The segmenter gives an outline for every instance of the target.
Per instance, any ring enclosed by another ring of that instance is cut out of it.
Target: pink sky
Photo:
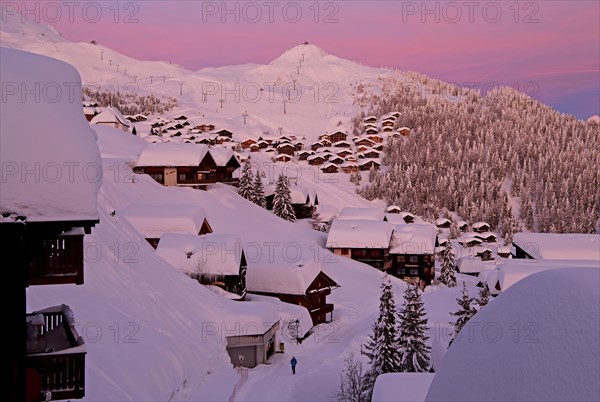
[[[142,60],[170,60],[193,70],[208,66],[248,63],[268,63],[289,48],[305,41],[316,44],[332,54],[373,66],[387,66],[420,72],[446,81],[483,87],[498,83],[521,89],[538,88],[526,92],[564,112],[583,118],[600,113],[600,1],[458,1],[454,2],[392,1],[285,2],[159,1],[121,2],[117,8],[114,2],[78,2],[71,18],[65,5],[60,16],[53,25],[67,38],[78,41],[94,40],[123,53]],[[43,1],[36,12],[49,23],[51,8],[44,11]],[[96,18],[95,10],[102,10],[97,22],[89,22]]]

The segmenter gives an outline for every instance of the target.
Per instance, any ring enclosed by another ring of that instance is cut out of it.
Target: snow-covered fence
[[[233,402],[234,401],[237,394],[241,388],[242,386],[248,378],[248,368],[242,367],[235,368],[241,376],[234,386],[233,390],[229,398],[229,402]]]

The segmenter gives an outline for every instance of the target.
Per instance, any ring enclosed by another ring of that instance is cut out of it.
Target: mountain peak
[[[288,50],[276,59],[271,62],[270,65],[283,63],[290,64],[298,64],[300,60],[306,61],[309,60],[317,60],[324,57],[328,55],[324,50],[317,46],[306,42],[296,46]]]

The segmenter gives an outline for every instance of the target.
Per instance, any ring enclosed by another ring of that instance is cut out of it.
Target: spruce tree
[[[453,337],[450,342],[449,347],[457,337],[459,333],[469,320],[474,316],[477,311],[473,306],[474,300],[473,298],[469,297],[468,291],[465,283],[463,281],[463,288],[461,297],[456,299],[460,309],[451,315],[457,317],[455,322],[453,323],[454,329]]]
[[[311,227],[315,230],[320,231],[324,231],[324,226],[318,210],[315,208],[312,213],[310,220]]]
[[[482,287],[479,292],[479,297],[476,301],[477,305],[479,306],[479,308],[483,307],[488,304],[491,296],[491,292],[490,292],[488,284],[484,282]]]
[[[400,323],[398,343],[401,356],[401,367],[403,372],[428,372],[430,368],[430,355],[431,351],[430,347],[427,343],[429,337],[425,335],[427,328],[427,319],[420,291],[417,284],[407,286],[404,295],[404,303],[398,315]]]
[[[251,201],[257,205],[261,206],[262,208],[266,208],[266,203],[264,187],[262,181],[261,173],[259,169],[257,169],[252,190],[252,194]]]
[[[396,308],[391,283],[388,275],[385,275],[381,285],[381,294],[379,308],[379,314],[377,319],[373,326],[373,332],[363,350],[362,353],[368,357],[370,366],[365,375],[364,384],[366,395],[371,395],[376,378],[381,374],[401,371],[401,357],[398,346],[398,329],[396,321]]]
[[[289,181],[287,177],[282,174],[277,178],[275,193],[273,203],[273,213],[283,219],[293,222],[296,220],[295,212],[294,212],[291,201],[291,193],[289,187]]]
[[[456,266],[454,258],[454,253],[452,247],[448,241],[448,244],[442,253],[442,263],[440,276],[439,281],[449,287],[456,287]]]
[[[238,190],[238,194],[242,197],[248,200],[252,200],[253,191],[252,174],[250,161],[251,160],[247,159],[242,169],[242,172],[240,178]]]

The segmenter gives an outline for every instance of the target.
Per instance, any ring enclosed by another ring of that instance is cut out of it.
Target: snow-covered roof
[[[189,144],[167,143],[148,144],[141,154],[136,166],[140,167],[155,166],[199,166],[202,161],[206,156],[209,150],[208,146],[201,144]]]
[[[133,204],[118,212],[118,216],[124,217],[144,238],[159,238],[166,233],[176,233],[183,234],[198,235],[206,218],[206,214],[203,208],[195,205],[161,205],[139,204]]]
[[[597,260],[544,260],[522,259],[505,259],[499,267],[499,274],[498,278],[502,291],[504,291],[519,281],[535,273],[554,269],[565,268],[573,269],[578,268],[595,268],[600,269],[600,266]]]
[[[401,373],[387,373],[377,376],[375,383],[371,400],[379,402],[424,402],[435,373],[423,373],[403,372]]]
[[[321,263],[313,258],[302,259],[299,261],[294,261],[281,257],[276,257],[263,255],[259,261],[249,263],[247,274],[247,288],[249,292],[277,293],[281,294],[304,295],[308,288],[323,269]]]
[[[381,162],[379,158],[365,158],[367,159],[363,159],[358,162],[360,166],[373,162],[374,164],[379,165],[381,164]]]
[[[235,155],[233,150],[229,148],[219,147],[212,147],[208,149],[210,153],[217,166],[221,166],[222,167],[227,165],[227,164]]]
[[[457,267],[460,273],[466,273],[468,274],[479,273],[485,270],[485,264],[480,258],[472,256],[464,256],[459,258],[456,262]]]
[[[600,401],[600,388],[598,384],[600,373],[600,305],[598,285],[600,281],[600,269],[557,269],[533,275],[523,280],[481,309],[469,321],[470,330],[455,339],[438,367],[427,395],[427,401]]]
[[[0,130],[1,136],[0,157],[3,175],[0,193],[0,212],[12,212],[27,217],[27,221],[73,221],[98,219],[97,196],[102,180],[102,166],[95,133],[84,117],[81,106],[81,79],[75,68],[63,62],[48,57],[6,48],[0,48],[0,68],[3,86],[3,99],[0,109]],[[16,88],[56,88],[60,86],[62,95],[26,96]],[[71,83],[68,88],[60,83]]]
[[[399,225],[406,224],[406,222],[403,217],[399,214],[395,213],[386,213],[385,216],[386,221],[394,225]]]
[[[435,224],[438,226],[448,224],[452,222],[449,219],[445,218],[439,218],[435,220]]]
[[[92,118],[90,122],[92,124],[107,124],[118,123],[128,127],[130,126],[130,122],[124,117],[120,111],[115,108],[109,106],[100,113]]]
[[[516,233],[513,237],[513,244],[519,247],[535,259],[547,259],[551,260],[558,259],[589,260],[593,260],[600,261],[600,234],[565,234],[543,233]]]
[[[474,230],[480,229],[481,228],[485,226],[490,227],[490,225],[488,223],[479,221],[481,222],[475,222],[472,226]]]
[[[294,204],[307,204],[311,206],[314,205],[316,197],[316,192],[313,190],[301,185],[291,185],[290,188],[291,202]]]
[[[243,246],[238,236],[229,234],[210,234],[199,236],[170,233],[166,233],[161,238],[157,248],[156,253],[173,267],[187,273],[230,275],[238,275],[242,258]]]
[[[427,224],[415,224],[407,225],[407,224],[394,226],[394,232],[390,246],[390,254],[433,254],[434,252],[437,230],[433,225]]]
[[[386,212],[389,212],[395,210],[401,211],[401,208],[399,206],[395,205],[390,205],[386,208]]]
[[[391,224],[382,220],[346,220],[338,219],[333,221],[332,225],[328,234],[326,248],[376,248],[381,249],[390,247],[390,242],[394,228]]]
[[[338,219],[343,220],[366,220],[383,221],[385,214],[384,210],[379,208],[363,207],[344,207],[340,213]]]

